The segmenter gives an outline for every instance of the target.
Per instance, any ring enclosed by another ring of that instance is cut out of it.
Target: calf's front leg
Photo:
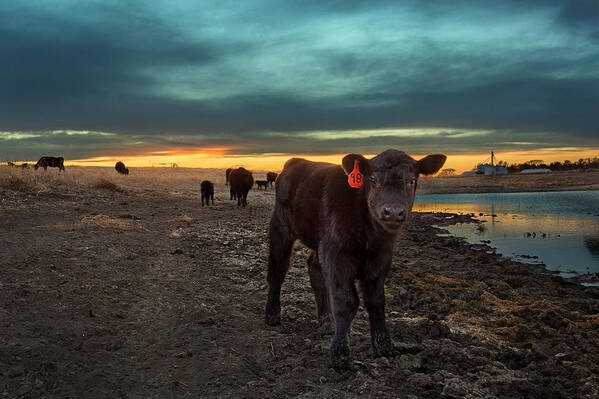
[[[388,356],[393,354],[393,345],[386,326],[385,317],[385,307],[384,284],[385,276],[380,277],[372,280],[365,280],[361,281],[361,289],[364,303],[369,315],[370,328],[371,332],[371,342],[375,356]]]
[[[359,304],[359,297],[355,285],[356,268],[348,258],[340,259],[334,262],[327,261],[326,266],[328,281],[328,289],[333,310],[333,315],[335,322],[335,332],[331,347],[331,359],[332,367],[338,371],[343,371],[351,368],[351,353],[348,341],[348,335],[351,323],[357,311]]]

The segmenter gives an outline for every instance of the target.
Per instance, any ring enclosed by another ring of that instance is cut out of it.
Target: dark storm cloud
[[[236,146],[236,152],[337,152],[355,145],[365,149],[378,146],[379,141],[408,143],[414,148],[427,148],[429,137],[374,137],[316,140],[297,132],[365,130],[380,129],[439,128],[434,140],[455,152],[485,148],[490,144],[471,136],[463,137],[450,130],[494,130],[506,148],[513,142],[532,142],[539,146],[580,145],[599,147],[599,78],[599,45],[596,40],[598,8],[597,1],[534,0],[530,2],[510,1],[351,2],[256,2],[251,5],[223,2],[217,4],[116,2],[72,2],[0,4],[3,23],[0,27],[0,132],[39,132],[33,137],[7,140],[0,134],[0,151],[8,156],[36,148],[67,147],[73,157],[83,157],[109,150],[141,151],[167,146]],[[62,129],[108,132],[112,135],[46,133]],[[272,132],[281,133],[276,144],[271,141]]]
[[[36,11],[8,16],[11,23],[0,25],[0,42],[2,46],[0,61],[6,73],[0,74],[0,87],[4,100],[29,101],[45,101],[49,98],[67,103],[72,99],[75,103],[81,98],[104,96],[113,101],[111,94],[143,92],[151,87],[153,79],[140,73],[145,65],[166,66],[191,64],[198,65],[211,62],[217,52],[224,52],[226,47],[205,42],[188,41],[177,31],[148,16],[140,16],[127,9],[95,9],[101,16],[99,24],[65,15],[47,15]]]

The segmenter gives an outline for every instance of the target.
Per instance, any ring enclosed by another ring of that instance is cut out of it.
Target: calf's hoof
[[[277,326],[281,324],[281,322],[280,313],[266,313],[265,318],[265,324],[271,326]]]
[[[318,328],[318,332],[323,336],[331,336],[334,334],[335,330],[335,323],[331,314],[323,316],[319,317],[318,321],[319,325]]]
[[[335,371],[340,372],[351,370],[351,363],[352,357],[348,346],[344,348],[340,348],[332,351],[331,356],[331,366]]]
[[[372,344],[373,350],[375,357],[388,357],[395,356],[397,352],[389,336],[381,336],[373,337]]]

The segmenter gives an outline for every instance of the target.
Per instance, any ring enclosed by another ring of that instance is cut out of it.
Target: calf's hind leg
[[[289,268],[289,264],[292,247],[295,240],[286,225],[281,222],[275,211],[271,219],[269,233],[269,240],[270,242],[267,281],[269,285],[265,313],[265,321],[267,325],[280,325],[280,291],[287,272]]]
[[[327,333],[333,333],[333,324],[327,287],[325,277],[324,278],[322,267],[318,259],[318,255],[316,251],[312,251],[307,261],[309,270],[310,282],[315,296],[315,300],[317,308],[317,314],[319,322]]]

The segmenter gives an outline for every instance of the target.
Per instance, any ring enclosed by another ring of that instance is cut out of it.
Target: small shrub
[[[14,191],[25,192],[30,191],[31,187],[26,181],[19,177],[15,176],[9,176],[5,179],[0,180],[0,186],[7,189]]]
[[[118,186],[110,181],[104,178],[101,178],[95,182],[93,186],[93,187],[97,189],[101,189],[115,192],[120,190]]]

